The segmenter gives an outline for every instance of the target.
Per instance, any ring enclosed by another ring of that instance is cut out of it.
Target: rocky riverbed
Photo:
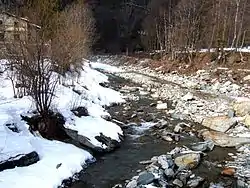
[[[219,82],[220,89],[212,90],[213,85],[206,84],[200,81],[198,76],[192,80],[192,76],[187,77],[174,74],[164,75],[146,68],[131,66],[121,66],[124,71],[110,75],[111,86],[127,96],[127,102],[121,106],[112,106],[109,110],[113,121],[122,127],[126,136],[124,142],[118,150],[113,153],[97,157],[97,162],[80,175],[80,180],[74,183],[73,187],[98,187],[102,188],[109,187],[212,187],[248,187],[248,174],[249,166],[248,162],[249,154],[248,146],[249,140],[249,130],[246,122],[248,110],[247,102],[242,103],[242,96],[244,102],[249,95],[247,91],[248,85],[242,85],[234,83],[227,84]],[[207,81],[210,77],[204,70],[196,74],[207,75]],[[179,81],[170,80],[171,76]],[[110,60],[104,59],[110,63],[115,63]],[[203,83],[207,88],[201,88]],[[224,86],[226,92],[221,91]],[[196,85],[193,89],[192,84]]]

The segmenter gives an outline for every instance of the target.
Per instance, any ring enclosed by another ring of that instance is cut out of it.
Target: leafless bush
[[[34,22],[41,26],[31,25],[34,26],[27,37],[21,38],[10,43],[6,43],[7,57],[14,72],[17,83],[16,86],[18,86],[24,90],[24,94],[29,95],[33,98],[37,111],[41,115],[43,123],[47,128],[39,131],[46,132],[43,135],[55,129],[50,127],[55,125],[50,125],[51,107],[52,102],[55,96],[55,91],[58,85],[60,77],[67,72],[75,73],[81,69],[81,58],[85,57],[88,53],[90,48],[92,37],[90,34],[93,33],[94,24],[89,11],[84,4],[74,4],[63,11],[60,12],[56,10],[56,1],[52,0],[41,0],[35,3],[31,2],[23,12],[28,15],[32,15],[33,21]]]

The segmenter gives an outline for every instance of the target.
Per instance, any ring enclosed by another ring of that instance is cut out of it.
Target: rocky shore
[[[180,75],[176,72],[168,73],[164,73],[159,69],[151,69],[145,65],[145,60],[138,60],[136,64],[131,64],[122,60],[120,61],[116,58],[105,57],[98,60],[108,64],[117,66],[124,71],[115,73],[117,76],[128,79],[141,85],[141,93],[145,95],[149,95],[157,101],[156,108],[163,111],[169,117],[174,119],[195,122],[197,125],[192,129],[193,133],[203,138],[204,142],[198,145],[198,153],[191,147],[177,148],[172,152],[149,159],[146,169],[131,180],[127,182],[126,187],[136,187],[144,185],[151,185],[146,187],[163,187],[167,185],[171,187],[197,187],[204,178],[193,174],[188,167],[183,168],[178,165],[177,154],[185,157],[180,161],[190,161],[194,169],[199,162],[203,152],[212,149],[214,145],[218,147],[232,147],[237,149],[237,155],[231,154],[233,160],[225,163],[223,174],[235,177],[237,181],[237,187],[249,187],[250,181],[250,166],[249,162],[250,156],[250,120],[250,93],[249,76],[244,77],[240,83],[232,80],[233,75],[232,71],[227,68],[219,67],[215,67],[212,69],[200,70],[191,75]],[[162,130],[162,138],[170,142],[178,140],[176,135],[183,130],[183,125],[174,128],[174,132],[169,133],[166,131]],[[233,185],[215,184],[211,183],[210,187],[233,187]],[[219,70],[223,70],[220,74],[218,78],[215,78],[213,73]],[[161,164],[163,158],[168,167]],[[171,106],[163,102],[166,101],[171,101]],[[167,163],[172,160],[173,165]],[[180,177],[180,173],[185,175]],[[191,159],[186,157],[194,157]]]

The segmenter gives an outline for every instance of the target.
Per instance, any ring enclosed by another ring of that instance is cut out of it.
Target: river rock
[[[237,188],[248,188],[248,184],[243,181],[239,179],[237,181]]]
[[[228,111],[228,117],[231,118],[235,117],[235,111],[231,109]]]
[[[173,140],[170,136],[163,135],[161,136],[163,140],[170,142],[174,141]]]
[[[186,101],[191,101],[195,99],[192,93],[189,92],[181,98],[183,99],[181,100]]]
[[[160,110],[166,110],[168,107],[167,103],[159,103],[161,104],[157,104],[156,108]]]
[[[137,181],[135,180],[133,180],[129,182],[126,186],[126,188],[136,188],[137,186]]]
[[[104,145],[106,145],[107,146],[104,151],[108,152],[112,151],[120,146],[120,143],[118,141],[114,140],[107,136],[106,136],[102,133],[101,132],[99,136],[95,136],[96,141],[97,140]],[[119,135],[119,138],[122,138],[122,135]]]
[[[214,144],[212,140],[208,140],[204,142],[199,142],[191,145],[191,149],[195,151],[202,151],[200,152],[208,151],[212,151],[214,147]]]
[[[199,131],[199,135],[201,135],[202,136],[204,140],[211,140],[213,141],[215,145],[223,147],[233,147],[244,144],[250,143],[250,138],[248,137],[236,137],[230,136],[224,133],[216,131],[210,131],[206,129],[204,129]]]
[[[82,135],[80,135],[79,136],[78,131],[66,128],[65,127],[65,131],[67,135],[77,143],[79,143],[84,146],[86,146],[86,147],[91,149],[96,152],[101,152],[105,151],[100,147],[97,147],[91,143],[89,139],[86,137]]]
[[[191,179],[187,182],[187,186],[191,188],[195,188],[199,186],[205,179],[203,178],[198,176],[198,177],[193,178]]]
[[[156,165],[154,164],[156,163],[153,163],[151,164],[147,166],[146,166],[145,170],[146,168],[147,172],[154,173],[158,173],[159,169],[160,168]]]
[[[20,154],[14,157],[14,156],[5,161],[1,161],[0,166],[0,172],[7,169],[11,169],[17,167],[22,167],[31,165],[39,161],[39,157],[37,153],[38,152],[33,151],[33,152],[26,154]]]
[[[151,103],[150,106],[152,107],[156,107],[158,105],[155,103]]]
[[[168,124],[168,122],[166,120],[162,119],[155,125],[156,128],[161,129],[167,126]]]
[[[219,116],[215,117],[210,117],[206,118],[202,121],[202,125],[213,130],[221,132],[225,132],[233,126],[236,125],[237,121],[235,118],[230,118],[226,116]]]
[[[250,101],[241,101],[243,102],[239,102],[235,103],[233,107],[236,113],[236,115],[242,117],[246,115],[250,114]]]
[[[162,119],[162,121],[161,119],[159,123],[164,127],[168,125],[168,122],[167,121]]]
[[[200,154],[196,153],[189,153],[187,154],[183,154],[177,157],[176,157],[174,161],[177,166],[182,169],[192,169],[194,168],[199,164],[200,160]]]
[[[122,185],[121,184],[117,184],[112,187],[113,188],[122,188]]]
[[[158,157],[158,162],[161,166],[164,170],[165,169],[169,168],[168,160],[167,159],[166,155],[162,155]]]
[[[175,133],[179,133],[182,132],[182,128],[183,129],[179,124],[175,126],[174,131]]]
[[[245,81],[249,81],[250,79],[250,75],[248,75],[244,77],[243,80]]]
[[[221,173],[223,175],[229,176],[233,176],[235,174],[236,170],[233,168],[228,168],[224,169]]]
[[[169,168],[170,169],[165,169],[164,174],[168,177],[170,178],[174,176],[175,173],[174,173],[173,169]]]
[[[137,114],[135,113],[133,114],[132,114],[130,118],[132,119],[137,117]]]
[[[139,164],[147,165],[152,163],[152,161],[150,160],[146,160],[144,161],[140,161]]]
[[[155,178],[154,174],[153,174],[149,172],[145,172],[141,174],[137,180],[137,185],[146,185],[152,183],[155,179]]]
[[[178,179],[175,179],[173,182],[173,184],[179,187],[183,187],[184,185],[182,181]]]
[[[151,163],[156,163],[158,160],[158,156],[153,156],[150,160],[153,162]]]
[[[250,128],[250,115],[247,115],[245,118],[244,122],[247,127]]]
[[[89,116],[89,113],[86,107],[78,107],[76,108],[71,110],[74,114],[75,115],[78,117],[87,116]]]

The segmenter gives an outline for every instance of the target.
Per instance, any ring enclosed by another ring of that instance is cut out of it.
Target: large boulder
[[[16,156],[14,156],[5,161],[1,161],[0,164],[0,171],[6,170],[7,169],[11,169],[16,167],[20,167],[27,166],[31,165],[39,161],[39,157],[37,153],[34,151],[27,154],[20,154]]]
[[[78,131],[66,128],[65,127],[65,131],[68,136],[75,142],[80,144],[88,148],[94,152],[102,153],[103,152],[110,152],[114,150],[115,149],[120,146],[120,143],[118,141],[114,140],[109,137],[106,136],[101,133],[100,134],[100,135],[95,137],[99,142],[105,145],[106,145],[106,147],[105,149],[101,147],[95,146],[95,145],[91,143],[90,139],[83,135],[79,134],[78,135]],[[121,140],[123,139],[121,135],[119,135]]]
[[[145,172],[143,173],[138,177],[137,181],[137,185],[146,185],[152,183],[155,179],[154,173],[153,175],[151,172]]]
[[[248,137],[236,137],[230,136],[224,133],[216,131],[210,131],[206,129],[202,129],[204,130],[199,131],[200,136],[202,136],[204,140],[211,140],[213,141],[215,145],[223,147],[233,147],[238,146],[244,144],[249,144],[250,142],[250,138]]]
[[[231,118],[227,116],[219,116],[215,117],[210,117],[206,118],[202,121],[202,125],[213,130],[221,132],[225,132],[233,126],[236,125],[237,121],[235,118]]]
[[[250,101],[243,101],[239,102],[236,102],[233,106],[234,109],[236,113],[236,115],[242,117],[246,115],[250,114]]]
[[[198,153],[189,153],[187,154],[183,154],[177,157],[176,157],[174,161],[177,166],[182,169],[192,169],[194,168],[199,164],[200,160],[200,154]]]
[[[214,144],[212,140],[208,140],[204,142],[200,142],[196,143],[190,145],[192,146],[190,146],[192,150],[197,151],[205,152],[206,151],[212,151],[214,147]]]
[[[97,147],[91,143],[89,139],[86,137],[82,135],[78,134],[78,131],[70,129],[65,128],[65,131],[68,136],[75,142],[81,144],[81,145],[86,147],[95,152],[104,152],[103,148],[99,147]]]

